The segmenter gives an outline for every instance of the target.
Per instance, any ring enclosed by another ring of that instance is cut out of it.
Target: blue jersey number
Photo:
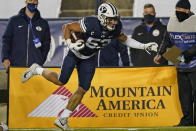
[[[86,42],[86,46],[92,49],[98,49],[102,48],[107,45],[111,42],[111,39],[100,39],[89,37],[87,41]]]

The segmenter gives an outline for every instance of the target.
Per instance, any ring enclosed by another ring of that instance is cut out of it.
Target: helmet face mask
[[[109,31],[110,31],[114,30],[116,25],[118,24],[118,19],[119,21],[118,17],[107,17],[106,20],[106,26]]]
[[[118,23],[119,19],[119,16],[117,8],[112,4],[110,3],[104,3],[100,5],[98,9],[98,18],[100,22],[100,24],[108,30],[111,31],[113,31]]]

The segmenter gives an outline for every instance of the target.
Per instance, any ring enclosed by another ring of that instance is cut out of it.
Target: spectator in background
[[[171,39],[173,45],[175,45],[180,48],[183,52],[182,55],[184,56],[185,62],[181,62],[178,66],[177,69],[177,73],[179,92],[179,97],[180,99],[183,116],[178,126],[193,126],[193,101],[195,104],[196,98],[196,23],[196,16],[191,13],[190,10],[190,2],[187,0],[179,0],[176,5],[176,14],[173,16],[171,16],[168,24],[167,29],[170,35],[170,39]],[[171,45],[166,45],[168,46],[160,46],[162,47],[159,52],[163,52],[157,55],[154,59],[155,63],[159,64],[159,61],[162,56],[160,55],[167,49],[164,49],[168,47]]]
[[[40,13],[37,9],[38,4],[38,0],[26,0],[25,2],[26,6],[20,10],[18,15],[14,16],[9,19],[9,22],[2,39],[3,46],[2,47],[2,61],[5,68],[6,70],[10,66],[29,66],[36,62],[37,63],[41,65],[43,65],[46,60],[48,52],[50,48],[50,30],[47,21],[42,18],[41,19]]]
[[[156,14],[154,6],[151,4],[145,4],[144,7],[144,13],[143,11],[144,18],[142,21],[142,23],[134,29],[132,36],[132,38],[142,43],[155,42],[159,45],[158,50],[160,47],[160,45],[162,42],[167,44],[168,43],[170,42],[168,36],[167,30],[165,25],[162,24],[159,20],[155,18]],[[157,66],[153,61],[154,57],[156,56],[156,52],[147,52],[144,50],[140,50],[132,48],[130,48],[131,59],[133,66]],[[168,61],[163,58],[160,61],[160,65],[168,65]]]
[[[112,43],[106,46],[106,47],[100,50],[99,51],[96,55],[97,60],[97,64],[95,64],[99,67],[104,66],[104,67],[108,66],[112,67],[125,66],[129,66],[129,59],[127,47],[125,45],[121,44],[119,40],[118,39],[114,39],[110,42]]]

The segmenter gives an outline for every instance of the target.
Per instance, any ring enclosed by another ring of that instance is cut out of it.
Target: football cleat
[[[67,125],[67,123],[68,122],[66,117],[65,120],[61,120],[61,118],[57,118],[59,119],[56,119],[54,123],[55,125],[63,130],[70,130],[72,129],[68,127],[70,126]]]
[[[35,62],[32,66],[31,64],[31,67],[23,73],[23,74],[21,78],[21,82],[24,83],[28,80],[35,75],[38,75],[38,72],[37,74],[36,68],[40,67],[40,68],[42,67],[37,64]]]

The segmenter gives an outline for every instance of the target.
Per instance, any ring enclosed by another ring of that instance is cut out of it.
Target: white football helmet
[[[119,14],[117,9],[113,4],[109,3],[104,3],[100,5],[98,9],[98,20],[99,20],[101,25],[105,27],[110,31],[113,31],[114,30],[116,25],[118,22],[119,18]],[[114,20],[114,25],[111,26],[111,21]]]

